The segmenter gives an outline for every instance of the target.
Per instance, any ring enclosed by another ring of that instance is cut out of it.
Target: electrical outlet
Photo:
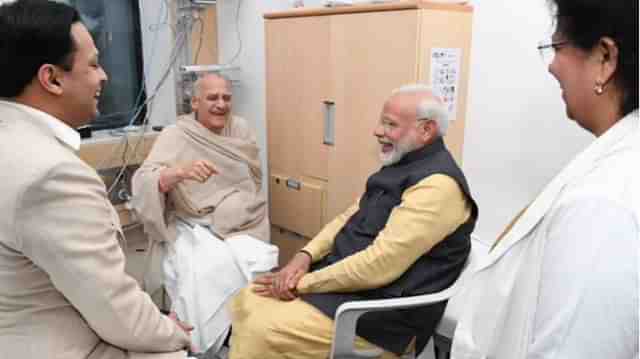
[[[132,191],[131,186],[131,181],[135,172],[139,167],[139,165],[128,165],[123,172],[122,167],[117,167],[99,170],[98,173],[102,178],[109,193],[108,192],[109,199],[114,206],[128,202],[131,196]],[[119,181],[114,185],[116,180]]]

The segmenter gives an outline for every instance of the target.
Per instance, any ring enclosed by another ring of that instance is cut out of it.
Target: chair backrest
[[[472,280],[481,259],[488,251],[490,246],[476,238],[472,237],[472,246],[471,251],[464,268],[460,276],[456,282],[455,287],[448,301],[444,314],[437,327],[435,332],[435,336],[450,341],[453,336],[460,312],[464,307],[466,302],[464,288],[467,283]]]
[[[479,255],[478,250],[474,250],[474,240],[472,240],[472,247],[464,267],[460,275],[451,286],[439,292],[402,298],[385,299],[349,302],[344,303],[338,308],[335,318],[335,329],[331,353],[331,359],[356,358],[374,358],[381,354],[380,350],[366,351],[356,350],[353,345],[355,337],[355,330],[357,321],[360,316],[367,312],[414,308],[423,306],[447,300],[458,293],[468,280],[472,277],[478,262]]]

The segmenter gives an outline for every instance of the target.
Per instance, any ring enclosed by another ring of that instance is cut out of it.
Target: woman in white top
[[[548,64],[549,71],[560,83],[568,117],[597,138],[551,181],[489,254],[487,260],[481,264],[466,293],[468,301],[457,327],[452,348],[453,359],[490,358],[494,359],[611,358],[629,359],[638,357],[638,270],[640,167],[640,137],[638,127],[638,0],[549,0],[555,18],[556,30],[552,38],[538,47]]]

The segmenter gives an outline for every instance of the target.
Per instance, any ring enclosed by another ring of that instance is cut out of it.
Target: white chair
[[[389,299],[346,302],[339,306],[334,319],[334,337],[330,357],[332,359],[346,359],[379,358],[383,352],[379,349],[365,350],[359,350],[354,347],[356,324],[360,316],[368,312],[377,311],[383,311],[414,308],[432,304],[447,300],[457,293],[458,293],[472,274],[477,262],[477,253],[474,253],[473,246],[462,272],[458,279],[449,287],[439,292],[408,297]],[[411,352],[402,356],[406,359],[415,358],[415,353]]]

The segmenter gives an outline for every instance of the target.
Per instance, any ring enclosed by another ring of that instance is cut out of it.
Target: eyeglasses
[[[556,42],[545,40],[539,42],[537,48],[544,63],[547,67],[552,63],[554,58],[557,51],[568,44],[568,41],[556,41]]]

